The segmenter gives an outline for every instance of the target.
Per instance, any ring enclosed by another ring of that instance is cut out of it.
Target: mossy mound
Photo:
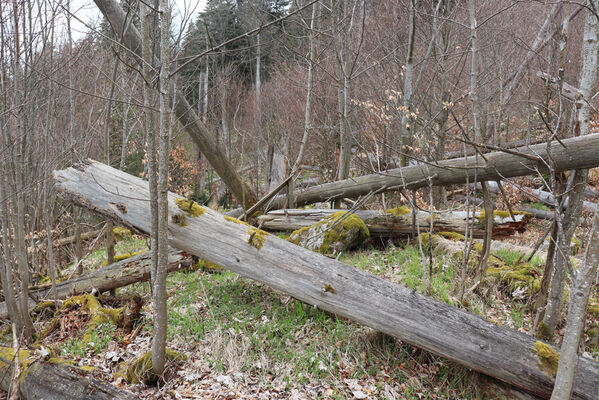
[[[124,260],[144,253],[148,251],[146,250],[142,250],[140,251],[134,252],[130,252],[119,254],[114,256],[114,262],[116,262]],[[108,265],[108,261],[104,261],[102,265],[106,266]]]
[[[124,307],[113,309],[102,307],[98,298],[90,294],[75,296],[65,300],[61,307],[55,312],[54,316],[40,335],[39,340],[46,338],[60,326],[60,319],[63,314],[75,308],[79,308],[83,309],[89,318],[86,329],[82,338],[82,343],[88,343],[92,333],[98,325],[105,323],[111,323],[117,326],[123,321],[124,311]]]
[[[118,226],[113,228],[113,233],[116,241],[120,241],[126,239],[128,239],[132,237],[132,233],[129,229],[122,227]]]
[[[115,378],[121,377],[130,384],[135,383],[155,384],[159,378],[153,373],[152,356],[152,350],[128,362],[124,362],[120,364],[118,369],[115,374]],[[184,355],[173,350],[166,348],[166,361],[183,361],[186,359]]]
[[[588,312],[591,317],[599,318],[599,305],[597,302],[597,300],[591,299],[590,303],[589,301]]]
[[[289,241],[293,243],[325,255],[339,252],[361,243],[369,237],[369,231],[364,221],[354,214],[347,216],[345,211],[339,211],[313,225],[295,231],[289,236]]]
[[[502,284],[512,290],[519,288],[526,287],[532,292],[537,292],[540,288],[540,282],[539,273],[536,268],[536,267],[528,263],[521,263],[514,265],[508,265],[500,259],[492,255],[489,260],[490,265],[486,272],[487,277],[492,277],[497,279]]]
[[[547,344],[540,341],[534,343],[534,347],[531,351],[537,355],[539,369],[547,374],[552,377],[555,377],[558,368],[559,358],[559,353],[551,346]]]

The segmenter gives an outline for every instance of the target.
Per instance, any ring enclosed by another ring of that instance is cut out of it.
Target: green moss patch
[[[230,222],[247,226],[250,226],[247,222],[239,220],[239,219],[233,217],[227,216],[225,214],[224,218],[225,220]]]
[[[60,326],[60,318],[62,314],[74,308],[83,308],[89,317],[87,327],[83,335],[82,342],[87,343],[98,325],[108,323],[118,326],[123,319],[124,313],[124,307],[113,309],[102,307],[98,298],[90,294],[84,294],[86,295],[74,296],[64,301],[61,307],[55,312],[54,316],[40,335],[39,341],[44,339]]]
[[[140,251],[134,252],[130,252],[119,254],[114,256],[114,262],[116,262],[124,260],[143,253],[147,252],[147,250],[142,250]],[[108,261],[104,261],[102,265],[106,266],[108,265]]]
[[[509,211],[499,210],[494,210],[493,213],[494,218],[500,218],[502,219],[511,218]],[[479,214],[477,218],[478,219],[480,223],[484,223],[486,215],[484,210],[479,213]],[[519,215],[528,216],[532,215],[530,213],[522,211],[515,211],[513,212],[514,216]]]
[[[597,304],[593,302],[591,302],[588,307],[588,312],[592,317],[599,318],[599,304]]]
[[[183,227],[188,225],[186,217],[186,214],[176,214],[171,217],[173,223],[176,223],[175,224]]]
[[[405,206],[399,206],[397,207],[385,210],[385,214],[390,214],[397,217],[411,213],[412,211],[411,209]]]
[[[121,363],[118,370],[115,374],[115,378],[122,377],[129,383],[140,383],[153,384],[157,382],[158,378],[153,372],[152,357],[152,352],[151,350],[131,361]],[[182,354],[167,348],[166,351],[166,360],[168,361],[185,360],[185,355]]]
[[[129,229],[122,227],[118,226],[113,228],[113,233],[116,241],[120,241],[126,239],[128,239],[132,237],[132,233]]]
[[[225,270],[225,268],[217,264],[208,261],[201,258],[198,262],[197,267],[205,271],[212,272],[221,272]]]
[[[289,241],[293,243],[323,254],[332,254],[334,250],[343,250],[357,244],[362,242],[369,237],[369,230],[364,221],[354,214],[347,216],[345,211],[339,211],[313,225],[295,231],[289,236]]]
[[[262,248],[268,234],[268,233],[262,230],[255,227],[252,227],[248,232],[249,236],[248,240],[248,244],[252,245],[254,247],[259,250]]]
[[[551,346],[547,344],[540,341],[535,341],[534,347],[531,351],[537,355],[539,369],[547,374],[552,377],[556,375],[558,367],[559,359],[559,353]]]
[[[179,209],[186,212],[188,216],[198,217],[204,214],[205,210],[202,206],[191,200],[183,198],[177,198],[174,200]]]

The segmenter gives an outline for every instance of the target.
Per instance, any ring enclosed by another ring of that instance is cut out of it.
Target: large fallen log
[[[370,232],[370,236],[385,237],[395,237],[414,233],[413,216],[411,210],[404,208],[400,208],[393,210],[384,211],[366,210],[358,210],[354,213],[364,221]],[[257,218],[258,225],[266,230],[281,231],[292,231],[312,225],[336,212],[348,210],[320,209],[287,209],[271,211]],[[433,231],[438,232],[446,231],[463,233],[467,224],[471,226],[473,237],[480,238],[484,237],[484,215],[477,211],[475,214],[459,211],[434,213]],[[517,231],[524,230],[531,216],[522,212],[515,215],[515,221],[506,213],[498,212],[495,216],[493,238],[507,237]],[[416,222],[419,226],[421,231],[428,231],[430,224],[430,213],[423,211],[416,211]]]
[[[66,399],[75,400],[131,400],[137,398],[132,394],[121,390],[110,384],[91,377],[85,376],[85,372],[77,367],[70,366],[66,360],[52,359],[46,361],[32,360],[33,354],[27,350],[19,350],[19,364],[22,371],[18,380],[20,399],[25,400],[62,400]],[[7,393],[11,386],[14,351],[10,348],[0,347],[1,356],[0,361],[0,388]]]
[[[486,320],[345,264],[299,247],[232,218],[227,217],[169,193],[169,244],[288,294],[309,304],[364,324],[431,352],[521,388],[538,396],[548,398],[552,390],[554,379],[547,371],[547,361],[535,352],[535,344],[540,345],[533,337],[498,326]],[[87,208],[121,224],[143,232],[150,232],[148,183],[143,180],[97,162],[89,161],[71,168],[54,172],[57,188],[65,199]],[[595,400],[599,386],[599,363],[580,356],[577,362],[573,398]]]
[[[474,156],[444,160],[434,163],[426,163],[394,169],[375,174],[361,176],[311,187],[297,193],[296,201],[298,206],[324,201],[339,199],[346,197],[353,198],[373,192],[391,191],[404,188],[415,189],[432,185],[447,185],[478,181],[492,181],[512,177],[549,172],[548,160],[551,160],[556,171],[564,171],[574,169],[594,168],[599,166],[599,133],[562,140],[563,145],[553,141],[551,148],[551,158],[547,153],[547,143],[521,147],[505,152],[494,152],[479,156]],[[285,207],[286,196],[276,196],[270,205],[270,209],[280,209]]]
[[[81,275],[63,282],[57,283],[56,292],[57,299],[63,299],[74,295],[91,292],[95,289],[100,293],[129,285],[133,283],[146,281],[150,279],[151,257],[149,252],[128,258],[99,269]],[[194,263],[191,256],[179,250],[171,250],[167,268],[168,272],[183,270],[192,267]],[[54,294],[50,285],[30,289],[29,309],[34,308],[38,302],[47,299],[53,299]],[[6,303],[2,302],[0,306],[0,318],[8,318],[8,313]]]

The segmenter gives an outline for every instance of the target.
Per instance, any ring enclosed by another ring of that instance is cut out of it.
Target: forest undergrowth
[[[93,366],[97,376],[146,399],[170,398],[249,399],[478,399],[493,398],[477,374],[449,361],[367,327],[317,309],[270,288],[227,271],[199,269],[169,274],[168,281],[168,347],[176,352],[158,386],[148,384],[148,376],[130,366],[151,348],[152,325],[149,283],[140,283],[118,290],[115,296],[105,294],[98,297],[102,306],[116,309],[132,298],[140,298],[144,304],[132,330],[128,330],[108,320],[102,320],[90,329],[90,311],[84,307],[73,307],[60,314],[56,329],[37,343],[53,353],[82,365]],[[460,257],[434,249],[432,259],[427,256],[424,262],[432,262],[431,296],[450,305],[463,308],[496,324],[531,334],[534,316],[532,302],[536,280],[543,273],[543,260],[538,256],[531,259],[527,277],[520,279],[518,263],[521,255],[512,251],[495,251],[483,285],[459,298]],[[341,261],[417,291],[424,291],[422,244],[412,239],[411,243],[371,243],[357,250],[342,254]],[[599,358],[597,292],[592,295],[584,339],[585,355]],[[133,236],[117,243],[117,255],[147,250],[145,239]],[[545,227],[534,222],[525,233],[512,237],[511,242],[530,243]],[[84,260],[85,269],[99,268],[105,260],[105,249],[97,249]],[[39,333],[49,322],[54,314],[52,310],[35,312]],[[510,271],[507,275],[497,265]],[[3,342],[11,343],[8,334]],[[561,325],[557,335],[564,333]]]

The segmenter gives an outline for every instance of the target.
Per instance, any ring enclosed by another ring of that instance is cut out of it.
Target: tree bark
[[[336,212],[348,210],[322,209],[287,209],[272,211],[258,217],[257,222],[261,228],[274,231],[291,231],[312,225]],[[368,227],[371,236],[388,237],[405,236],[413,233],[413,224],[411,212],[404,215],[396,216],[385,211],[365,210],[356,210],[355,215],[362,219]],[[478,238],[484,237],[485,225],[479,218],[482,213],[469,213],[457,211],[449,212],[435,213],[433,231],[438,232],[448,231],[463,234],[466,224],[472,225],[473,237]],[[495,216],[493,234],[494,238],[506,237],[518,231],[523,231],[530,220],[530,216],[525,214],[515,214],[516,222],[509,217]],[[424,211],[417,211],[416,219],[419,226],[425,226],[429,224],[430,214]]]
[[[433,185],[447,185],[465,183],[467,178],[472,182],[476,173],[478,181],[493,181],[511,177],[531,175],[538,172],[546,173],[549,169],[544,160],[548,159],[546,143],[532,146],[524,146],[507,152],[494,152],[486,154],[487,161],[473,156],[440,161],[436,163],[422,163],[418,165],[393,169],[376,174],[371,174],[312,187],[297,193],[296,202],[298,206],[345,197],[352,198],[367,194],[373,191],[389,191],[405,188],[413,189],[428,186],[429,178]],[[599,166],[599,154],[596,150],[599,146],[599,133],[584,136],[561,140],[565,147],[555,141],[552,145],[553,168],[557,171],[585,168],[593,168]],[[269,206],[274,209],[284,208],[286,196],[277,196]]]
[[[137,398],[130,393],[123,391],[110,384],[91,377],[82,376],[82,372],[79,368],[66,366],[62,364],[39,361],[34,361],[22,372],[19,381],[19,395],[22,400],[42,399],[47,400],[61,400],[65,399],[78,400],[132,400]],[[11,375],[12,363],[6,363],[13,360],[0,359],[0,388],[5,391],[9,390],[11,383]],[[2,354],[14,354],[13,348],[0,347]],[[30,352],[21,350],[24,354],[19,354],[20,359]]]
[[[184,216],[187,226],[181,226],[173,222],[169,227],[169,241],[171,245],[293,296],[300,300],[325,310],[367,325],[419,347],[514,385],[536,395],[547,398],[553,388],[553,379],[539,368],[539,360],[533,352],[535,338],[502,327],[461,310],[431,299],[416,292],[342,263],[309,251],[245,225],[237,223],[207,208],[193,208],[193,217],[184,206],[181,210],[175,203],[176,195],[170,193],[169,210],[179,223]],[[68,169],[54,172],[57,188],[65,198],[124,225],[146,232],[151,228],[148,213],[148,184],[141,179],[93,161],[89,161]],[[599,374],[599,363],[579,356],[575,378],[574,399],[595,399]]]
[[[206,127],[180,91],[171,96],[171,100],[174,104],[174,111],[179,121],[219,175],[232,193],[245,209],[251,207],[257,200],[255,195],[242,179],[221,149],[217,145],[213,135]],[[117,35],[122,37],[123,44],[141,60],[141,41],[139,33],[133,24],[126,24],[125,13],[115,0],[93,0],[110,23]],[[141,63],[148,63],[152,60],[146,60]]]

